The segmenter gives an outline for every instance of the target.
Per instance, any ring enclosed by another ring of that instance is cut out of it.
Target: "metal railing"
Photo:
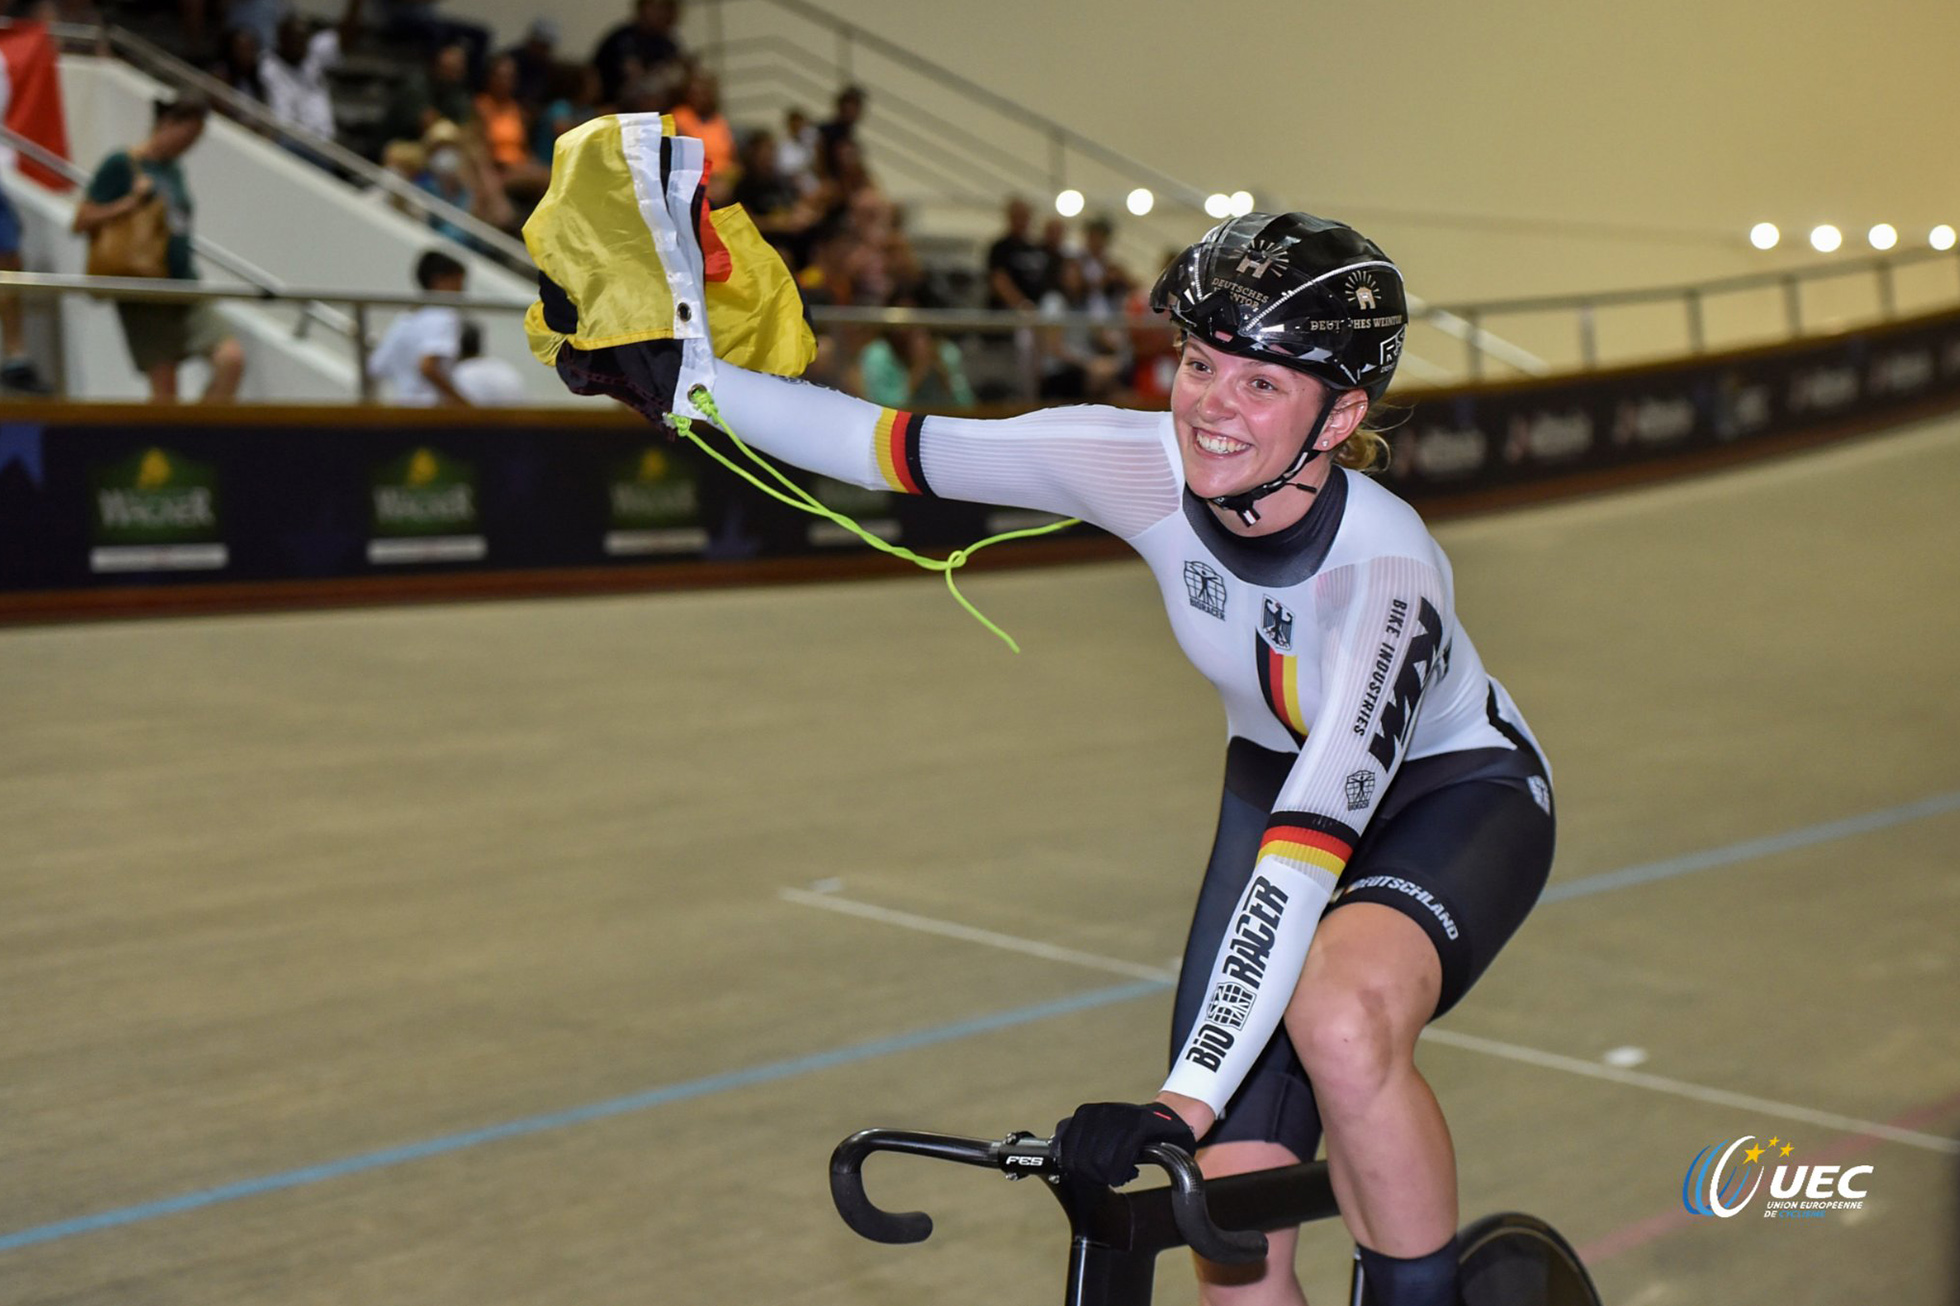
[[[226,301],[291,304],[323,314],[332,314],[350,349],[354,365],[358,402],[374,401],[373,381],[367,370],[371,314],[374,309],[413,309],[433,306],[450,307],[462,312],[523,315],[531,302],[440,292],[396,293],[282,286],[223,286],[163,278],[105,277],[46,273],[0,272],[0,288],[35,297],[56,297],[81,293],[97,299],[171,303]],[[346,305],[345,313],[327,306]]]
[[[358,184],[381,189],[428,220],[437,220],[467,234],[478,251],[529,277],[536,272],[521,241],[327,138],[280,119],[266,106],[133,33],[114,25],[49,24],[50,34],[66,52],[94,54],[104,50],[164,83],[197,91],[230,116],[248,124],[263,135],[304,150]]]
[[[191,243],[194,252],[201,258],[246,282],[253,290],[252,299],[292,299],[283,281],[261,266],[193,232]],[[88,182],[88,174],[69,161],[7,127],[0,125],[0,142],[59,176],[79,189]],[[313,321],[345,337],[355,330],[354,319],[313,299],[298,300],[299,314],[294,333],[295,338],[304,338]]]
[[[1599,319],[1602,311],[1660,306],[1678,313],[1687,353],[1697,355],[1710,352],[1709,312],[1713,301],[1775,290],[1780,301],[1780,331],[1755,332],[1766,344],[1799,339],[1810,333],[1815,317],[1805,312],[1805,290],[1824,282],[1868,278],[1871,301],[1862,317],[1830,323],[1831,328],[1896,320],[1901,314],[1898,274],[1905,269],[1951,267],[1956,274],[1952,287],[1929,302],[1960,301],[1960,252],[1923,248],[1872,258],[1857,258],[1796,268],[1648,288],[1481,301],[1430,312],[1451,312],[1480,332],[1492,318],[1568,317],[1580,369],[1590,371],[1615,360],[1606,358],[1599,339]],[[1466,338],[1465,366],[1471,380],[1485,378],[1487,359],[1509,362],[1474,336]]]

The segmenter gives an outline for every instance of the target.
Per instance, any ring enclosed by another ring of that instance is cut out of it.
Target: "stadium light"
[[[1759,222],[1752,227],[1749,234],[1750,243],[1758,250],[1768,250],[1774,248],[1780,241],[1780,229],[1772,222]]]
[[[1898,243],[1898,234],[1895,227],[1888,223],[1880,223],[1871,227],[1868,233],[1868,241],[1875,250],[1884,251],[1892,249]]]
[[[1950,224],[1941,224],[1934,227],[1929,234],[1928,240],[1931,247],[1936,250],[1944,251],[1953,249],[1956,244],[1956,229]]]
[[[1836,251],[1842,245],[1842,233],[1836,226],[1826,223],[1814,227],[1810,234],[1810,243],[1817,252],[1828,253]]]
[[[1251,213],[1254,207],[1254,199],[1250,192],[1243,190],[1232,192],[1229,198],[1229,211],[1232,216],[1241,216]]]
[[[1154,205],[1154,195],[1149,189],[1140,187],[1130,191],[1126,201],[1128,211],[1135,216],[1143,216],[1150,213]]]
[[[1230,216],[1232,200],[1224,193],[1213,193],[1206,198],[1204,208],[1207,215],[1215,219],[1222,219]]]
[[[1079,190],[1070,187],[1058,193],[1054,202],[1057,213],[1064,217],[1074,217],[1080,214],[1085,206],[1085,198]]]

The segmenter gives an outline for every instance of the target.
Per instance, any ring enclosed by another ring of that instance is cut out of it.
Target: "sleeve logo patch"
[[[1356,811],[1367,807],[1374,794],[1377,782],[1376,775],[1373,771],[1364,768],[1350,773],[1345,780],[1345,797],[1347,810]]]

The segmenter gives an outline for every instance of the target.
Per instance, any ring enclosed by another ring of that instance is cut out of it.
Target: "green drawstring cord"
[[[736,449],[785,488],[771,486],[715,448],[693,429],[692,419],[670,412],[664,419],[671,428],[717,462],[765,494],[789,506],[827,520],[857,536],[871,547],[944,576],[949,592],[967,612],[1019,654],[1020,648],[1014,639],[979,611],[958,589],[952,574],[980,549],[999,542],[1051,533],[1079,524],[1079,519],[1070,518],[1040,526],[997,534],[954,552],[943,560],[923,556],[879,538],[852,519],[824,505],[740,439],[719,412],[707,387],[696,385],[688,394],[689,401],[727,436]]]

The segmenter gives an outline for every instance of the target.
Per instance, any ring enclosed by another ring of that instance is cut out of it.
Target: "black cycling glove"
[[[1136,1178],[1142,1150],[1151,1143],[1167,1142],[1195,1152],[1196,1140],[1187,1124],[1165,1104],[1154,1102],[1141,1104],[1115,1103],[1090,1103],[1079,1106],[1072,1116],[1057,1123],[1053,1139],[1054,1160],[1063,1175],[1114,1188]]]

